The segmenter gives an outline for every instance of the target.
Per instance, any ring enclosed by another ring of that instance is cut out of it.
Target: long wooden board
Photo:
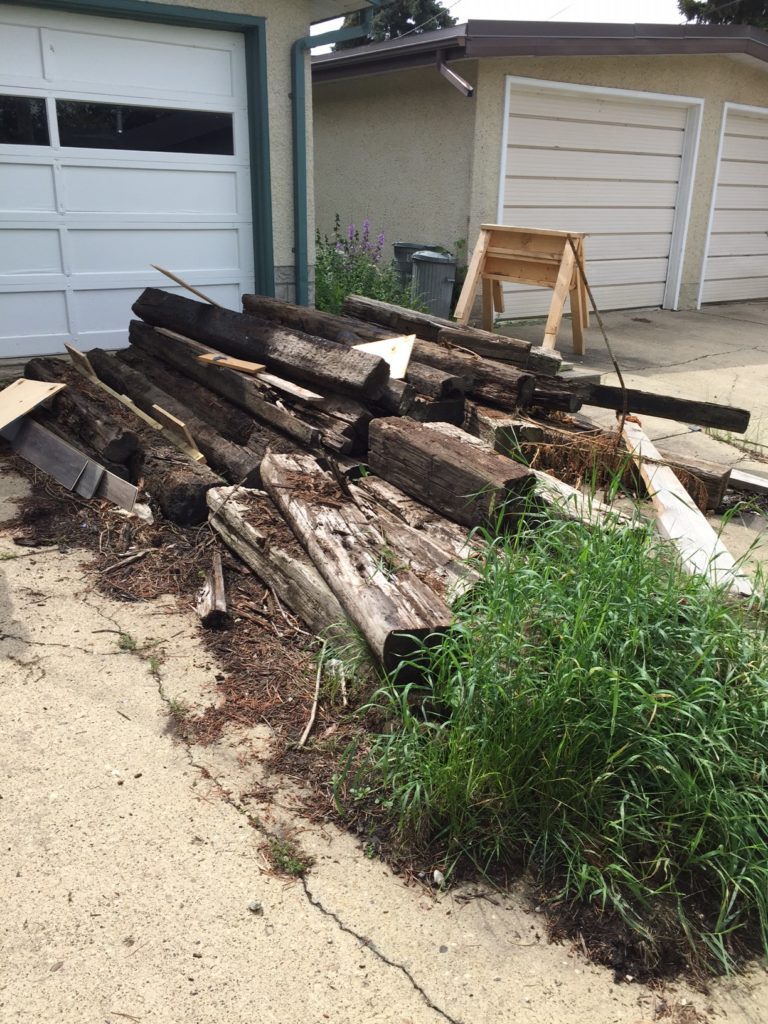
[[[684,569],[689,573],[703,575],[716,586],[723,586],[736,594],[747,596],[752,593],[752,586],[696,505],[672,469],[662,464],[662,456],[638,424],[628,421],[623,426],[623,434],[627,447],[638,467],[647,487],[657,514],[656,523],[659,534],[672,542],[679,552]]]

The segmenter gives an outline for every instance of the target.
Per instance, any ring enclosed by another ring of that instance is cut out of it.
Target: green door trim
[[[43,8],[77,14],[133,20],[243,33],[245,47],[250,167],[253,225],[255,286],[257,293],[274,296],[274,265],[267,73],[266,19],[262,17],[207,10],[192,7],[147,2],[143,0],[15,0],[7,6]]]

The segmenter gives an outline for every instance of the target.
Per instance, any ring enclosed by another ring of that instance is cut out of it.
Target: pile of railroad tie
[[[539,456],[566,448],[627,461],[635,490],[652,497],[660,531],[676,543],[689,570],[706,572],[741,594],[750,589],[699,510],[717,506],[733,480],[725,467],[689,463],[669,466],[644,435],[635,415],[649,414],[729,431],[745,431],[750,414],[735,408],[568,380],[558,376],[560,356],[521,341],[358,296],[348,297],[342,317],[260,296],[245,295],[243,314],[158,289],[147,289],[134,304],[129,347],[113,355],[95,348],[75,365],[56,358],[34,358],[26,366],[25,377],[64,385],[42,414],[51,430],[112,473],[139,486],[167,519],[186,527],[209,521],[225,542],[316,635],[348,619],[361,631],[375,655],[390,669],[409,656],[419,638],[444,631],[451,623],[451,602],[477,578],[470,561],[472,527],[513,525],[523,511],[543,505],[598,526],[607,519],[632,525],[632,517],[586,497],[577,484],[545,470],[565,463]],[[631,412],[621,438],[578,415],[582,404]],[[397,335],[407,342],[408,364],[395,380],[380,345]]]

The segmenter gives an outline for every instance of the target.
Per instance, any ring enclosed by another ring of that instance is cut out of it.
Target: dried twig
[[[309,719],[300,739],[297,746],[300,748],[304,747],[315,723],[319,699],[320,685],[322,676],[325,652],[328,641],[324,641],[318,659],[318,666],[316,676],[315,689],[313,702]]]

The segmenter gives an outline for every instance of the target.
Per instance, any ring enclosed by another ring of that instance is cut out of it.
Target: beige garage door
[[[723,135],[714,198],[707,256],[703,278],[701,301],[711,302],[768,297],[768,109],[725,106]]]
[[[588,275],[599,305],[602,309],[676,305],[681,257],[690,198],[690,184],[701,105],[697,100],[509,78],[498,219],[510,225],[587,232]],[[507,315],[519,317],[547,313],[551,292],[524,286],[505,287]]]

